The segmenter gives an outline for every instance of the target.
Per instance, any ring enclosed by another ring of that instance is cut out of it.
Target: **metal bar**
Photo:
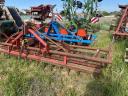
[[[128,33],[123,33],[119,31],[113,34],[116,35],[118,35],[121,36],[119,35],[124,36],[128,36]]]
[[[74,54],[61,52],[51,50],[48,52],[55,54],[57,54],[67,56],[78,58],[84,59],[92,61],[102,63],[106,63],[104,64],[110,63],[111,65],[111,61],[102,59],[101,58],[91,57],[83,55],[78,54],[80,55],[76,54]]]
[[[110,61],[106,59],[107,60],[105,60],[101,58],[92,57],[80,54],[75,54],[67,52],[63,52],[57,51],[49,50],[49,53],[58,54],[59,55],[66,56],[70,56],[71,57],[84,59],[96,62],[100,62],[101,64],[101,62],[106,64],[107,63],[112,63]],[[27,48],[33,50],[31,49],[36,50],[40,51],[40,49],[39,48],[35,48],[29,47]],[[7,44],[10,46],[11,46],[11,44]]]
[[[36,32],[31,29],[28,29],[28,31],[36,37],[36,38],[43,46],[47,47],[48,46],[44,40],[39,37],[41,36],[39,36],[35,33]]]
[[[20,32],[22,33],[18,33],[20,34],[15,38],[14,39],[12,42],[13,45],[18,39],[21,39],[19,38],[23,36],[23,32]]]
[[[118,33],[119,30],[125,17],[128,10],[128,6],[125,10],[121,19],[115,32],[116,33]]]
[[[64,56],[64,64],[67,64],[67,56]]]
[[[78,71],[82,71],[92,73],[99,73],[100,71],[100,69],[96,68],[89,67],[75,64],[70,63],[66,64],[62,63],[64,62],[60,62],[58,61],[53,59],[45,58],[42,57],[42,59],[40,56],[28,55],[27,55],[25,53],[21,54],[22,59],[23,58],[26,58],[26,55],[28,59],[34,59],[32,60],[42,61],[54,64],[54,65],[63,66],[67,67],[68,68],[74,69]],[[11,51],[10,54],[14,55],[15,56],[19,56],[19,52],[13,51]],[[0,52],[3,52],[9,54],[9,52],[5,51],[7,50],[0,49]]]
[[[100,64],[102,63],[98,63],[86,60],[75,58],[71,57],[73,58],[70,57],[67,57],[67,63],[71,63],[85,66],[97,68],[99,66],[100,67],[104,66]],[[53,54],[51,54],[50,57],[46,57],[49,58],[57,60],[62,61],[63,61],[64,56]]]
[[[90,50],[97,50],[97,48],[93,48],[85,46],[72,45],[69,46],[76,48],[80,48]],[[98,50],[106,52],[110,51],[109,50],[105,49],[102,49],[98,48]]]
[[[57,46],[65,51],[68,51],[63,47],[61,46],[51,39],[44,34],[39,34],[42,35],[51,42]],[[38,33],[40,33],[39,30]]]
[[[97,52],[94,56],[94,57],[98,57],[99,56],[100,50],[97,50]]]

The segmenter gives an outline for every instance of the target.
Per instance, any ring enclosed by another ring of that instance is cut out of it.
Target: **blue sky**
[[[62,1],[60,0],[5,0],[6,2],[6,6],[14,6],[20,9],[30,8],[32,6],[36,6],[42,4],[56,4],[57,5],[55,9],[57,9],[57,11],[63,10],[62,9]],[[110,12],[112,11],[119,10],[118,5],[121,4],[128,4],[128,0],[103,0],[99,5],[99,10],[111,11]],[[82,1],[84,0],[79,0]]]

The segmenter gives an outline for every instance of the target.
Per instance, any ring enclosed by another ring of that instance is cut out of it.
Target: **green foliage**
[[[98,23],[94,24],[91,24],[91,28],[95,31],[93,32],[99,32],[100,30],[104,31],[102,30],[107,31],[110,29],[110,25],[106,23],[105,24],[103,23]]]
[[[63,16],[64,16],[70,21],[71,20],[75,21],[77,19],[78,22],[79,20],[78,21],[79,14],[76,13],[79,11],[83,12],[81,13],[84,14],[84,17],[81,18],[86,20],[81,24],[83,24],[87,23],[87,24],[89,23],[85,21],[90,21],[90,20],[94,15],[95,17],[97,13],[97,9],[98,5],[97,7],[98,3],[98,0],[87,0],[81,1],[77,0],[79,1],[73,0],[60,0],[63,1],[63,6],[64,4],[63,8],[64,6],[64,10],[60,12]]]
[[[110,13],[106,11],[104,11],[102,12],[103,16],[107,16],[111,14]]]

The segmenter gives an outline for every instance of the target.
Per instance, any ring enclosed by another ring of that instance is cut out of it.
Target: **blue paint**
[[[66,35],[60,34],[59,27],[60,27],[59,23],[58,23],[54,21],[53,20],[50,24],[50,26],[48,30],[48,32],[41,33],[35,32],[43,39],[45,39],[44,35],[45,35],[54,40],[60,41],[69,42],[70,44],[75,43],[88,44],[89,45],[93,43],[93,42],[96,38],[95,34],[94,36],[93,34],[91,40],[87,40],[82,38],[82,37],[74,35],[70,33]],[[29,37],[34,38],[34,36],[30,34],[27,34],[26,37]],[[52,29],[52,33],[51,31]]]

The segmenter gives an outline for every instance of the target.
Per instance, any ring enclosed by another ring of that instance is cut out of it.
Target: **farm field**
[[[111,44],[111,45],[112,49],[112,64],[103,69],[100,75],[96,76],[95,74],[90,74],[86,73],[78,72],[64,68],[58,67],[51,64],[49,64],[41,62],[31,61],[20,59],[16,57],[9,57],[8,55],[0,54],[0,96],[128,96],[128,68],[127,64],[124,63],[124,59],[125,49],[127,46],[127,40],[119,40],[115,42],[112,45],[111,42],[112,42],[112,30],[111,32],[107,31],[107,28],[109,28],[110,22],[103,21],[100,25],[100,29],[103,29],[96,33],[97,37],[96,43],[92,46],[95,47],[102,48],[106,48]]]

